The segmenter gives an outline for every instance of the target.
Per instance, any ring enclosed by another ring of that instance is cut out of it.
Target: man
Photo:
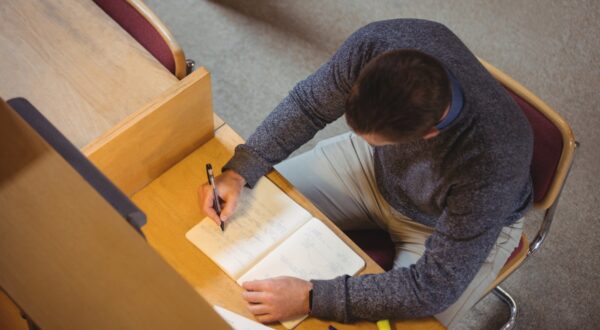
[[[448,327],[453,327],[482,296],[518,243],[522,229],[522,215],[531,204],[532,192],[529,169],[532,152],[532,135],[528,122],[508,95],[459,39],[443,25],[425,20],[399,19],[372,23],[352,34],[330,60],[305,80],[300,82],[264,121],[244,145],[240,145],[216,182],[225,205],[220,218],[214,212],[208,187],[199,189],[204,211],[218,223],[231,217],[243,185],[253,186],[258,179],[329,123],[344,115],[353,132],[321,142],[311,151],[285,162],[277,169],[342,229],[382,228],[388,231],[397,248],[394,269],[382,274],[307,281],[286,277],[244,283],[244,297],[259,321],[269,322],[310,312],[313,316],[341,321],[412,318],[433,315]]]

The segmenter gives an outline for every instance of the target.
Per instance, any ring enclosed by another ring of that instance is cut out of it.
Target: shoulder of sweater
[[[500,176],[507,172],[512,172],[523,166],[528,167],[532,150],[533,141],[530,129],[527,122],[516,109],[512,109],[510,103],[486,109],[474,115],[475,117],[469,128],[461,134],[470,135],[460,142],[461,158],[461,167],[478,168],[494,177],[493,172]]]
[[[443,44],[452,42],[458,39],[451,30],[441,23],[433,21],[421,19],[391,19],[389,20],[375,21],[360,28],[351,34],[345,42],[345,46],[365,44],[383,44],[383,48],[395,49],[402,48],[401,43],[402,45],[406,39],[419,40],[424,44],[428,44],[425,40],[437,36],[437,44]],[[410,48],[420,48],[418,44],[413,44],[411,41]]]
[[[381,31],[394,30],[415,29],[415,31],[424,31],[422,30],[431,31],[442,31],[451,32],[450,29],[443,24],[438,22],[433,21],[424,19],[394,19],[384,20],[372,22],[360,28],[357,32],[367,33],[372,32],[377,32]]]
[[[418,49],[435,57],[444,63],[449,62],[455,62],[454,57],[464,58],[464,52],[470,53],[456,35],[444,25],[437,22],[421,19],[389,19],[391,20],[376,21],[361,27],[349,36],[337,52],[342,56],[333,56],[335,61],[346,61],[350,59],[358,64],[360,69],[371,59],[384,52],[399,49]]]
[[[443,23],[421,19],[392,19],[369,23],[356,31],[347,39],[344,46],[360,49],[359,53],[363,56],[371,58],[383,52],[399,49],[418,49],[433,56],[452,69],[457,65],[462,65],[466,63],[477,62],[477,60],[460,39],[447,27]]]

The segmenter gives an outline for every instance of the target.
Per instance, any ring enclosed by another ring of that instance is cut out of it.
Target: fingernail
[[[221,221],[226,221],[227,220],[227,216],[220,216]]]

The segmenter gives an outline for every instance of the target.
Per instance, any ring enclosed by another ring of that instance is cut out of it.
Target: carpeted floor
[[[513,294],[519,305],[518,328],[523,329],[591,329],[600,327],[600,301],[597,297],[600,290],[600,241],[597,237],[600,230],[597,213],[600,203],[596,189],[600,186],[600,114],[600,2],[596,0],[583,1],[507,0],[503,1],[445,0],[402,1],[316,0],[294,1],[289,0],[221,1],[179,0],[168,1],[148,0],[148,4],[171,30],[187,55],[212,73],[214,110],[239,133],[246,138],[297,82],[311,73],[330,56],[351,32],[369,22],[388,18],[409,17],[432,19],[446,24],[479,56],[487,60],[526,86],[559,112],[570,123],[581,146],[578,151],[575,164],[557,211],[552,230],[541,250],[505,282],[504,287]],[[472,329],[494,329],[501,325],[508,312],[494,296],[482,300],[462,322],[459,328]],[[328,127],[301,150],[306,150],[320,139],[335,135],[346,130],[345,124],[340,121]],[[528,216],[526,229],[531,236],[539,222],[539,216]]]

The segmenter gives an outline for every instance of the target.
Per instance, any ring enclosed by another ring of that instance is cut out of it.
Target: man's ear
[[[424,134],[426,135],[423,135],[423,139],[428,140],[426,139],[430,139],[436,136],[441,132],[433,126],[429,131]]]

